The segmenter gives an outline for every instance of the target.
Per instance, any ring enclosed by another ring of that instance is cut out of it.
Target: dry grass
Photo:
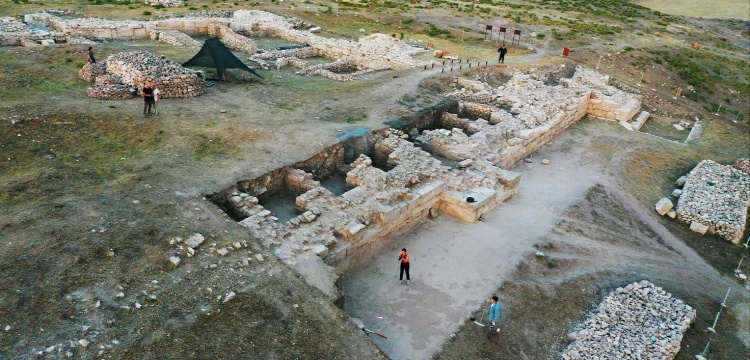
[[[743,0],[716,0],[712,1],[698,0],[638,0],[637,4],[668,14],[708,18],[731,19],[735,19],[750,20],[750,2]]]

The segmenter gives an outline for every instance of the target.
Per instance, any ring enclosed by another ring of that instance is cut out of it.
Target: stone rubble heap
[[[123,100],[130,99],[135,97],[135,90],[129,86],[122,84],[103,84],[101,85],[97,85],[88,88],[86,92],[87,96],[99,99],[114,100]]]
[[[0,20],[0,32],[24,32],[29,30],[28,26],[22,22],[18,21],[11,17],[2,17]]]
[[[736,169],[744,172],[748,174],[750,174],[750,159],[738,159],[735,164],[734,167]]]
[[[501,167],[508,167],[516,163],[558,136],[568,127],[593,111],[599,111],[599,105],[592,106],[592,101],[607,99],[608,108],[618,100],[622,105],[622,111],[617,110],[612,118],[638,113],[641,97],[606,85],[607,77],[588,69],[577,67],[572,79],[563,79],[560,86],[548,86],[545,79],[536,72],[526,73],[516,72],[506,84],[494,90],[487,84],[476,80],[456,79],[453,83],[461,88],[446,95],[459,101],[459,114],[444,114],[441,119],[443,129],[426,131],[418,138],[430,151],[453,160],[461,161],[467,158],[477,159],[481,158]],[[474,120],[461,117],[478,118]]]
[[[564,349],[561,360],[584,360],[596,359],[603,360],[648,359],[670,360],[674,358],[680,349],[683,335],[697,315],[693,308],[648,281],[644,280],[615,290],[602,300],[597,308],[584,322],[577,325],[574,331],[567,336],[573,342]]]
[[[106,66],[104,63],[94,64],[88,62],[79,70],[78,77],[87,82],[94,82],[100,76],[104,75],[106,72]]]
[[[144,51],[126,52],[110,55],[107,60],[107,73],[121,77],[124,84],[142,90],[145,85],[151,85],[160,89],[162,98],[182,98],[198,96],[205,92],[205,81],[202,73],[182,67],[180,64],[161,56]]]
[[[729,165],[722,165],[710,160],[703,160],[683,178],[677,184],[685,182],[681,191],[677,191],[673,194],[679,197],[676,208],[676,215],[677,219],[690,225],[690,229],[703,234],[707,233],[717,234],[736,244],[741,243],[743,233],[747,225],[747,216],[750,205],[750,175]]]
[[[451,169],[409,141],[406,133],[391,129],[381,134],[376,134],[371,157],[362,155],[351,164],[351,169],[346,175],[346,185],[351,189],[338,197],[314,179],[317,175],[292,167],[280,169],[258,178],[239,182],[238,186],[225,192],[225,205],[244,218],[240,224],[247,228],[253,236],[264,240],[280,258],[292,266],[311,253],[316,255],[322,267],[323,263],[345,269],[362,261],[384,246],[383,240],[406,231],[425,218],[434,215],[439,211],[469,222],[477,221],[487,212],[518,192],[519,174],[499,168],[482,159],[464,161],[461,168]],[[262,206],[262,199],[269,199],[268,195],[282,191],[297,194],[296,205],[299,215],[285,222],[281,221]],[[310,162],[324,162],[323,168],[338,168],[343,162],[343,148],[334,147]],[[327,268],[334,281],[336,276],[333,268]]]
[[[155,6],[160,5],[166,7],[181,7],[186,6],[186,1],[182,0],[144,0],[145,5]]]

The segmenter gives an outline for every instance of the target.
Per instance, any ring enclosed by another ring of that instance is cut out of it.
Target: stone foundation
[[[221,39],[222,43],[229,48],[234,50],[246,52],[251,55],[255,53],[257,47],[253,40],[237,33],[227,26],[223,25],[216,25],[208,27],[208,34],[211,36],[215,36]]]
[[[704,160],[687,174],[682,191],[677,193],[679,197],[676,208],[676,215],[677,219],[690,225],[694,231],[706,232],[719,235],[736,244],[740,243],[747,224],[747,216],[750,205],[750,175],[731,166],[719,164],[710,160]]]
[[[476,221],[503,201],[518,192],[518,174],[501,169],[480,159],[459,169],[451,170],[429,154],[414,145],[403,132],[393,129],[374,135],[370,146],[371,156],[361,155],[352,162],[345,182],[350,189],[338,197],[315,180],[328,176],[342,165],[347,151],[342,143],[325,153],[293,167],[280,169],[257,178],[238,182],[237,186],[214,196],[214,201],[238,218],[253,236],[264,240],[280,258],[292,264],[311,253],[342,270],[358,266],[388,243],[389,239],[408,230],[437,210],[468,222]],[[299,215],[284,223],[259,204],[270,199],[263,197],[284,191],[297,194],[296,205]]]
[[[198,47],[202,45],[202,43],[194,39],[188,35],[184,33],[177,30],[150,30],[150,36],[152,40],[157,40],[160,42],[165,43],[176,46],[194,46]]]
[[[144,3],[151,6],[161,5],[165,7],[181,7],[186,6],[186,2],[183,0],[144,0]]]
[[[135,92],[130,90],[133,88],[123,84],[104,84],[102,85],[96,85],[87,89],[87,96],[99,99],[108,100],[123,100],[130,99],[135,97]]]
[[[619,117],[637,113],[641,95],[630,94],[606,85],[607,78],[587,69],[577,67],[572,79],[562,79],[559,86],[548,86],[538,74],[515,73],[505,85],[493,90],[486,84],[476,81],[456,79],[455,84],[462,88],[446,95],[459,101],[459,114],[445,114],[441,117],[442,129],[425,131],[418,139],[431,151],[452,160],[482,159],[503,168],[512,166],[561,134],[565,129],[596,109],[601,109],[601,103],[591,104],[603,98],[620,101],[625,105],[618,107],[620,103],[612,103],[618,110],[613,110]],[[463,115],[479,119],[473,120],[463,118]]]

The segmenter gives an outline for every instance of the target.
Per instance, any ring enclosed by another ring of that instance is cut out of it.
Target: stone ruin
[[[515,74],[506,84],[495,89],[483,82],[457,78],[455,83],[461,88],[446,95],[459,101],[459,114],[444,114],[441,119],[443,128],[424,132],[418,139],[430,151],[450,159],[459,161],[468,158],[481,158],[501,167],[509,167],[537,150],[542,146],[555,138],[569,126],[587,115],[628,122],[639,110],[642,96],[628,93],[608,85],[609,78],[594,71],[578,66],[571,79],[561,79],[559,86],[549,86],[532,74]]]
[[[576,325],[574,331],[567,336],[572,342],[564,350],[561,357],[564,360],[586,360],[591,359],[610,360],[633,359],[650,359],[673,360],[680,349],[683,335],[697,315],[693,308],[646,280],[630,284],[623,288],[618,288],[607,296],[583,323]]]
[[[310,283],[329,294],[335,295],[336,272],[329,266],[335,266],[342,270],[356,266],[385,246],[387,239],[410,229],[421,220],[441,212],[468,222],[474,222],[518,191],[519,174],[501,169],[482,159],[467,159],[457,168],[452,169],[410,142],[407,135],[398,130],[390,129],[380,134],[376,134],[370,144],[370,156],[361,155],[352,162],[345,178],[346,190],[339,197],[315,179],[320,179],[338,171],[344,162],[344,144],[336,145],[310,160],[277,170],[255,179],[239,181],[236,186],[213,196],[213,200],[230,214],[255,237],[262,239],[283,260],[296,270],[299,260],[313,253],[318,260],[317,267],[331,275],[331,282],[327,284]],[[285,220],[281,219],[262,205],[281,191],[292,193],[298,215]],[[312,163],[319,163],[314,168],[310,167]]]
[[[249,10],[238,10],[233,12],[197,13],[188,17],[162,19],[146,21],[118,21],[90,18],[67,19],[48,13],[26,14],[24,18],[25,22],[39,28],[48,28],[52,30],[35,35],[26,24],[7,21],[8,25],[0,28],[0,45],[21,45],[25,43],[48,40],[52,43],[71,40],[81,44],[82,39],[107,40],[125,40],[150,39],[180,46],[194,46],[195,42],[190,40],[192,35],[207,35],[218,36],[229,49],[246,52],[264,68],[269,68],[267,61],[289,56],[274,52],[261,57],[252,56],[258,51],[255,43],[250,37],[267,36],[281,38],[301,44],[307,44],[312,50],[297,53],[297,58],[301,59],[307,54],[311,56],[321,56],[340,61],[330,66],[334,69],[342,64],[350,64],[357,70],[343,75],[320,66],[303,74],[313,73],[338,80],[347,80],[356,75],[376,70],[414,68],[428,63],[412,56],[425,50],[407,44],[401,40],[382,34],[375,34],[361,38],[356,42],[348,40],[322,37],[309,30],[300,29],[300,21],[263,11]],[[293,60],[279,63],[303,66],[303,62]]]
[[[676,209],[670,216],[690,225],[690,229],[702,234],[709,233],[716,234],[736,244],[740,243],[743,239],[743,235],[747,227],[747,218],[750,207],[750,174],[729,165],[722,165],[710,160],[703,160],[686,175],[677,180],[677,185],[683,189],[676,189],[671,195],[678,197]],[[669,214],[672,203],[670,199],[664,197],[657,205],[657,212]]]
[[[181,7],[186,6],[186,1],[182,0],[144,0],[144,4],[152,6],[156,6],[160,5],[166,7]]]
[[[179,64],[162,56],[155,55],[144,51],[116,53],[107,58],[106,64],[93,64],[87,63],[79,72],[79,77],[90,82],[94,81],[95,85],[87,90],[87,95],[93,97],[101,99],[127,99],[135,96],[136,91],[140,92],[146,85],[152,85],[159,89],[162,98],[184,98],[197,96],[205,93],[205,82],[203,74],[197,71],[184,68]]]

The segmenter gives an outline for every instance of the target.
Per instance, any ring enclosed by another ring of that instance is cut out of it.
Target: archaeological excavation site
[[[745,359],[750,357],[750,133],[750,21],[745,2],[699,2],[606,0],[530,1],[289,1],[220,3],[201,0],[95,1],[62,0],[49,3],[13,0],[0,7],[0,192],[0,359],[665,359]]]

